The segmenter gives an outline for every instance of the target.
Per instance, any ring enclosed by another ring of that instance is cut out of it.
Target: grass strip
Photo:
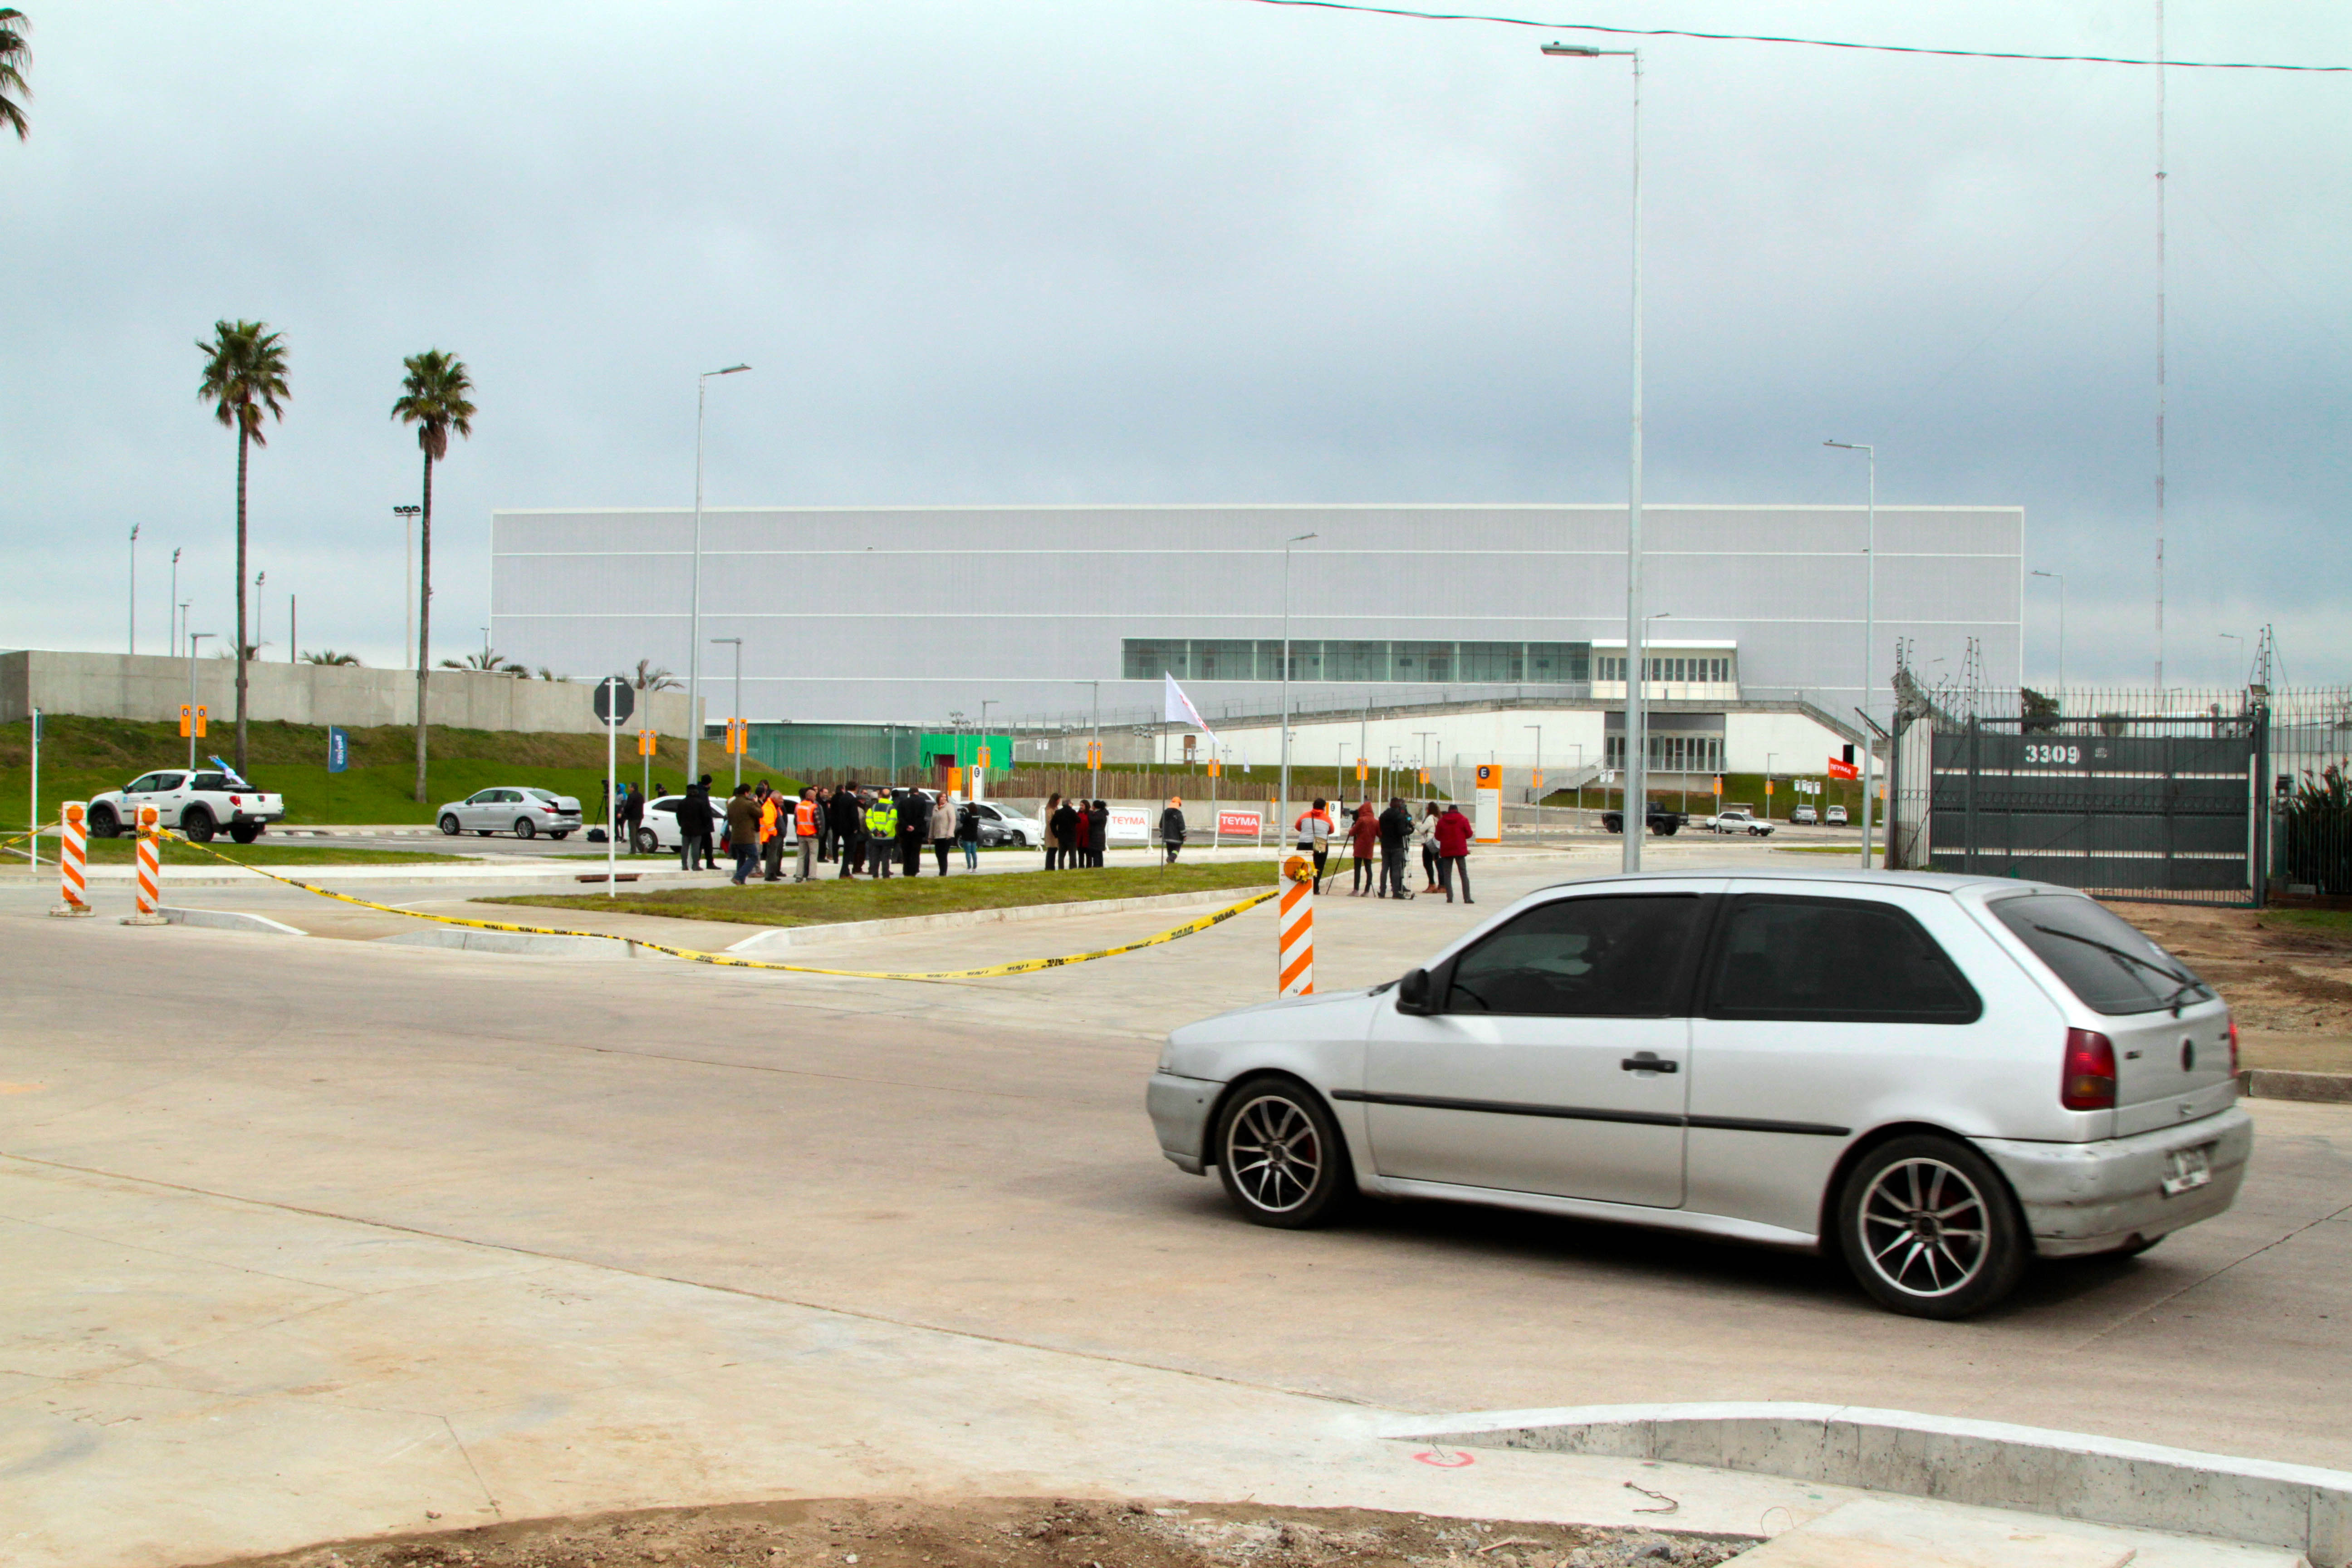
[[[1241,892],[1272,886],[1274,866],[1260,861],[1036,872],[845,880],[828,875],[808,883],[748,884],[585,895],[523,895],[475,901],[551,908],[578,908],[773,927],[795,927],[983,910],[1071,903],[1227,889]]]
[[[2263,926],[2294,928],[2330,932],[2352,932],[2352,910],[2305,909],[2302,908],[2270,908],[2260,911],[2260,922]]]

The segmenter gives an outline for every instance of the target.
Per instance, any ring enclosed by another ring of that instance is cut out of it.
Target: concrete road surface
[[[793,1412],[742,1401],[724,1365],[848,1365],[853,1387],[889,1387],[904,1356],[962,1365],[952,1420],[1008,1420],[1033,1442],[1045,1401],[1198,1401],[1251,1453],[1282,1398],[1424,1411],[1705,1398],[1846,1402],[2012,1421],[2313,1464],[2352,1468],[2341,1396],[2352,1370],[2352,1109],[2259,1102],[2256,1163],[2237,1209],[2137,1259],[2042,1267],[2010,1305],[1973,1322],[1937,1325],[1885,1315],[1822,1262],[1673,1237],[1439,1205],[1375,1207],[1342,1228],[1292,1235],[1238,1223],[1213,1187],[1163,1163],[1141,1110],[1141,1085],[1166,1027],[1270,993],[1271,911],[1129,957],[1003,981],[909,985],[658,963],[594,963],[41,918],[46,895],[0,893],[9,984],[0,1047],[0,1484],[57,1496],[240,1486],[303,1470],[307,1445],[349,1458],[303,1496],[342,1497],[360,1456],[482,1469],[475,1491],[545,1510],[752,1489],[819,1491],[813,1470],[760,1483],[729,1456]],[[1318,910],[1318,975],[1326,987],[1387,978],[1528,887],[1611,868],[1606,851],[1482,862],[1479,908],[1327,898]],[[944,967],[1095,946],[1173,923],[1143,910],[826,947],[828,966]],[[829,1384],[823,1438],[840,1467],[921,1485],[923,1457]],[[290,1538],[415,1522],[395,1486],[283,1525]],[[1760,846],[1675,845],[1653,863],[1740,863]],[[303,894],[213,889],[288,920]],[[1189,1484],[1106,1465],[1100,1485]],[[87,1561],[171,1561],[112,1543]],[[1032,1476],[1069,1485],[1066,1452]]]

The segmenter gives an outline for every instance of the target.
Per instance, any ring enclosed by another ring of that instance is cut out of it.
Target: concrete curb
[[[1119,899],[1021,906],[813,926],[778,928],[756,933],[724,949],[729,953],[742,953],[760,949],[814,946],[873,937],[1097,913],[1220,905],[1237,901],[1257,889],[1232,888]]]
[[[2352,1074],[2254,1068],[2246,1068],[2239,1074],[2242,1093],[2249,1097],[2318,1102],[2352,1102]]]
[[[635,942],[594,937],[488,931],[433,925],[372,940],[375,944],[421,947],[581,961],[625,961],[643,958],[665,958],[668,955],[646,951]]]
[[[1644,1405],[1469,1413],[1390,1424],[1387,1436],[1437,1444],[1649,1459],[1743,1471],[2136,1528],[2152,1529],[2300,1550],[2315,1568],[2341,1568],[2352,1560],[2352,1473],[2203,1453],[2074,1433],[1898,1411],[1817,1404],[1761,1402]]]
[[[164,906],[159,910],[167,923],[195,927],[286,936],[305,937],[308,933],[295,927],[257,913],[203,910]]]

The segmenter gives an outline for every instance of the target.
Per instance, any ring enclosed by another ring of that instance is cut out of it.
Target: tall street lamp
[[[129,552],[128,639],[127,652],[135,657],[136,624],[136,544],[140,531],[140,525],[134,524],[130,531],[128,545]]]
[[[1867,713],[1874,691],[1875,462],[1874,445],[1826,440],[1823,446],[1863,452],[1867,458],[1869,480],[1865,565],[1865,640],[1861,711],[1864,719],[1863,749],[1863,782],[1861,867],[1866,870],[1872,864],[1871,837],[1874,801],[1874,732]]]
[[[176,571],[182,553],[181,548],[174,548],[171,559],[171,590],[166,610],[172,617],[170,654],[175,657],[179,650],[179,626],[177,621]]]
[[[687,780],[688,786],[699,779],[698,747],[702,728],[698,697],[701,600],[704,429],[704,416],[708,379],[746,372],[749,364],[740,363],[698,375],[697,436],[690,623]]]
[[[1277,849],[1286,830],[1280,826],[1279,817],[1286,815],[1291,768],[1290,759],[1291,728],[1290,679],[1291,666],[1290,620],[1291,553],[1295,544],[1318,537],[1312,531],[1292,537],[1284,543],[1281,694],[1282,720],[1280,755],[1280,797],[1276,816]]]
[[[733,690],[730,720],[730,724],[744,718],[740,698],[742,638],[736,637],[708,639],[714,645],[731,644],[735,650]],[[733,785],[740,787],[743,750],[738,747],[731,752],[734,758]]]
[[[2243,658],[2244,650],[2244,639],[2241,635],[2223,632],[2217,634],[2220,638],[2233,641],[2239,644],[2239,647],[2235,651],[2240,658]]]
[[[1622,868],[1627,873],[1640,870],[1643,834],[1637,824],[1646,824],[1646,733],[1643,666],[1643,240],[1640,122],[1642,65],[1639,50],[1603,50],[1594,47],[1554,42],[1540,47],[1547,56],[1591,58],[1615,55],[1631,60],[1633,87],[1632,283],[1632,375],[1627,570],[1627,687],[1625,702],[1627,827],[1623,836]]]
[[[402,662],[404,667],[412,667],[415,646],[415,584],[413,568],[413,526],[421,510],[421,506],[415,504],[394,505],[393,511],[404,521],[404,641]]]
[[[2065,685],[2063,674],[2065,638],[2064,627],[2065,616],[2064,574],[2037,570],[2031,573],[2032,576],[2054,580],[2058,585],[2059,604],[2057,679],[2057,690],[2054,695],[2061,705],[2060,710],[2062,714]]]

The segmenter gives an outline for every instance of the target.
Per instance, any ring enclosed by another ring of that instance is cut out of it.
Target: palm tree
[[[212,401],[219,423],[236,427],[238,438],[236,532],[236,594],[238,656],[236,680],[236,767],[241,775],[247,766],[247,572],[248,447],[266,446],[263,414],[283,420],[281,399],[288,397],[286,351],[279,335],[261,322],[216,321],[215,339],[195,344],[207,357],[198,395],[200,402]]]
[[[440,661],[440,668],[451,669],[499,673],[528,677],[528,668],[518,662],[509,660],[494,651],[487,649],[479,653],[467,655],[463,660],[446,658]]]
[[[324,666],[359,666],[362,662],[356,655],[327,648],[305,653],[301,656],[304,662]]]
[[[25,37],[30,24],[18,7],[0,7],[0,127],[13,128],[22,142],[28,136],[28,124],[20,101],[31,98],[31,91],[22,73],[22,67],[29,63],[30,54]]]
[[[470,418],[477,410],[468,396],[474,388],[463,362],[436,348],[404,358],[404,393],[393,407],[392,417],[417,426],[417,440],[424,456],[420,536],[415,800],[426,801],[428,646],[431,590],[430,546],[433,466],[446,456],[449,432],[470,437]]]
[[[654,666],[650,658],[641,658],[637,662],[634,686],[640,690],[677,689],[680,684],[667,668]]]

